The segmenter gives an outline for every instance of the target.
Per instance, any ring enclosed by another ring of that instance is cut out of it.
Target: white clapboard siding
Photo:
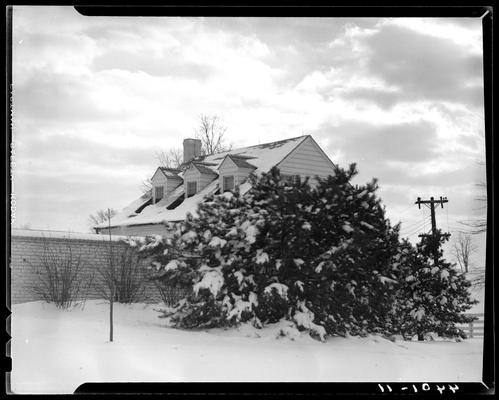
[[[162,173],[159,167],[151,179],[151,183],[154,185],[159,185],[166,184],[166,182],[167,178],[163,172]]]
[[[313,177],[317,176],[324,178],[334,173],[334,165],[328,157],[324,154],[320,148],[311,137],[308,137],[282,161],[277,165],[280,170],[281,174],[298,175],[302,178],[309,176],[312,183]]]
[[[191,165],[185,172],[183,177],[184,183],[184,191],[187,195],[188,192],[187,187],[188,182],[193,182],[193,181],[197,182],[197,190],[199,193],[200,187],[200,180],[201,174],[196,168]]]
[[[158,168],[156,172],[151,179],[151,183],[153,187],[152,193],[153,197],[153,203],[157,203],[158,199],[156,199],[156,192],[155,187],[159,186],[163,186],[163,195],[164,197],[167,193],[167,177],[161,172],[159,168]]]
[[[153,199],[154,204],[158,201],[155,197],[155,192],[154,187],[159,186],[163,186],[163,193],[164,193],[163,197],[165,197],[180,185],[181,185],[183,181],[180,177],[166,177],[164,173],[158,168],[156,172],[151,179],[151,183],[153,187],[153,193],[152,191]]]
[[[197,182],[197,193],[199,192],[209,185],[216,178],[216,174],[208,174],[202,173],[194,167],[190,167],[185,173],[183,178],[184,180],[184,189],[185,193],[188,193],[187,187],[187,183],[193,181]]]

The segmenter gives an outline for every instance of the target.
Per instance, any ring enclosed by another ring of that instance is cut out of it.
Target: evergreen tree
[[[422,341],[427,334],[434,333],[442,337],[458,337],[465,338],[465,333],[456,327],[456,324],[472,322],[473,318],[464,314],[476,301],[471,299],[469,290],[470,284],[463,273],[458,272],[452,264],[443,259],[442,244],[449,238],[438,230],[435,236],[424,236],[415,249],[406,239],[400,244],[400,283],[392,315],[397,320],[394,324],[403,336],[409,338],[415,335]],[[435,266],[434,254],[438,254],[438,261]]]
[[[424,243],[416,250],[407,242],[399,243],[398,226],[392,227],[380,199],[376,196],[377,185],[375,180],[363,186],[352,186],[351,180],[357,172],[354,164],[347,171],[336,166],[334,174],[311,185],[308,179],[289,182],[282,179],[278,170],[274,168],[268,173],[250,177],[252,189],[242,197],[238,191],[209,196],[196,210],[196,216],[189,215],[184,222],[177,224],[170,238],[152,237],[141,248],[153,257],[158,279],[165,279],[170,284],[190,287],[192,293],[167,314],[176,326],[187,328],[225,326],[250,321],[257,327],[284,319],[294,322],[299,329],[308,331],[323,341],[326,335],[353,335],[427,332],[429,328],[446,335],[459,334],[452,323],[466,320],[458,313],[466,310],[466,282],[442,261],[439,265],[439,281],[434,282],[437,271],[429,267],[435,243]],[[444,281],[448,281],[450,289],[433,302],[440,304],[439,308],[422,299],[427,291],[442,292]]]

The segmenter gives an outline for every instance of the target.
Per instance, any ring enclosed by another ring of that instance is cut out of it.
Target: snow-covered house
[[[268,171],[274,166],[278,167],[283,178],[291,180],[298,176],[302,178],[309,177],[312,185],[316,176],[325,177],[333,173],[334,164],[310,135],[305,135],[299,137],[263,144],[241,148],[205,156],[201,156],[201,142],[196,139],[184,139],[184,162],[179,169],[158,167],[151,179],[152,190],[131,203],[111,220],[111,233],[119,235],[146,235],[167,233],[163,222],[182,221],[189,212],[195,215],[196,206],[209,194],[223,192],[238,187],[242,195],[252,188],[246,178],[252,173],[257,174]],[[96,233],[107,233],[109,229],[108,224],[104,223],[95,227]]]

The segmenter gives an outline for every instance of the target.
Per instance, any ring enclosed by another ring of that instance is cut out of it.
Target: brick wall
[[[48,251],[57,256],[66,257],[71,253],[74,259],[80,256],[81,262],[81,276],[83,284],[80,298],[97,299],[103,297],[96,284],[98,277],[98,270],[105,268],[109,261],[109,242],[104,235],[86,234],[70,234],[62,232],[23,230],[12,230],[10,252],[10,300],[12,304],[41,300],[34,288],[42,275],[44,270],[42,261],[43,253]],[[148,282],[144,293],[143,302],[160,302],[161,298],[159,291],[152,282]],[[114,254],[125,249],[127,245],[120,241],[120,237],[113,237],[112,246]],[[170,299],[182,296],[181,292],[172,288],[168,292]],[[149,264],[147,260],[141,260],[141,265]]]

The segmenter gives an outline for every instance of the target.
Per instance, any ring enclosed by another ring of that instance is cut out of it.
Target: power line
[[[423,223],[424,222],[420,220],[413,223],[402,226],[404,227],[400,230],[403,231],[407,231],[411,230],[416,227],[420,227]]]
[[[408,237],[413,236],[421,232],[422,228],[422,226],[419,226],[405,232],[401,232],[401,236],[404,237]]]
[[[423,224],[423,220],[422,222],[421,220],[403,227],[401,230],[402,231],[409,231],[415,228],[420,228]]]
[[[404,214],[406,212],[411,209],[414,209],[414,205],[413,204],[411,205],[405,209],[401,211],[400,210],[400,214]]]
[[[449,232],[449,206],[447,206],[447,209],[446,207],[445,211],[447,214],[447,232]]]
[[[419,223],[415,225],[410,228],[404,230],[403,232],[406,234],[411,234],[420,231],[423,227],[424,224],[421,220]]]

